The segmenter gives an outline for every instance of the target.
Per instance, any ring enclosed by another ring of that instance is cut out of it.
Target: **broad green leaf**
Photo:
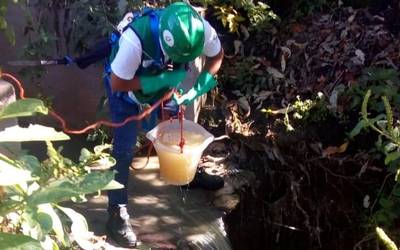
[[[62,211],[71,219],[72,223],[71,228],[71,232],[74,239],[79,245],[81,247],[84,249],[93,249],[93,245],[90,241],[90,239],[92,235],[88,230],[88,226],[85,217],[79,213],[78,213],[72,209],[64,207],[58,206],[58,208]]]
[[[391,162],[396,160],[400,157],[400,153],[399,151],[395,151],[395,152],[390,153],[386,155],[385,159],[384,163],[385,161],[385,165],[387,165]]]
[[[38,206],[39,211],[47,214],[51,218],[52,222],[52,229],[56,235],[58,240],[64,244],[64,232],[62,223],[58,215],[54,209],[50,204],[42,204]]]
[[[0,232],[0,249],[5,250],[42,250],[42,248],[39,241],[27,236],[19,234],[15,234],[5,233]]]
[[[32,116],[38,113],[44,114],[48,115],[48,110],[45,106],[43,102],[38,99],[28,98],[26,99],[18,100],[8,105],[1,110],[0,111],[0,119],[13,118],[17,117]]]
[[[0,160],[0,185],[2,186],[6,186],[18,184],[33,180],[33,177],[31,176],[31,172],[26,170],[20,169],[2,160]]]
[[[37,221],[41,228],[43,234],[47,234],[51,231],[53,226],[52,223],[52,218],[47,214],[43,212],[39,211],[38,212],[34,214],[32,218]]]
[[[29,207],[25,207],[21,216],[21,222],[22,222],[21,226],[22,232],[24,235],[28,235],[38,240],[43,240],[44,235],[42,232],[42,228],[39,222],[36,217],[37,217],[38,208],[37,209],[37,206],[31,208]]]
[[[71,198],[82,194],[86,194],[93,193],[106,187],[114,178],[114,173],[111,171],[105,171],[103,172],[94,172],[90,173],[83,177],[77,177],[73,179],[64,178],[57,180],[42,188],[28,197],[27,201],[30,206],[34,206],[39,204],[48,203],[56,203],[67,200]]]
[[[62,132],[58,132],[53,128],[40,125],[31,125],[27,128],[23,128],[16,125],[16,126],[9,127],[4,130],[0,132],[0,142],[11,142],[34,141],[51,141],[70,140],[69,136]]]

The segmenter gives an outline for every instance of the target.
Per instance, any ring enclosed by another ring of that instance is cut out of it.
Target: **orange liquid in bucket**
[[[184,185],[190,183],[193,179],[196,172],[197,166],[205,148],[213,141],[215,137],[198,124],[188,120],[179,121],[178,119],[173,119],[171,120],[163,121],[145,135],[150,140],[151,140],[158,155],[160,170],[160,177],[165,183],[173,185]],[[181,130],[183,133],[184,145],[181,152],[180,141],[181,143]],[[182,123],[183,121],[183,131],[182,128]]]
[[[187,184],[193,180],[201,154],[195,149],[203,143],[205,138],[201,134],[193,133],[195,132],[184,131],[183,136],[185,140],[184,153],[159,150],[156,148],[160,166],[160,176],[166,183],[174,185],[183,185]],[[172,148],[176,148],[177,152],[180,149],[178,145],[181,137],[179,130],[165,132],[159,135],[158,142],[167,147]]]

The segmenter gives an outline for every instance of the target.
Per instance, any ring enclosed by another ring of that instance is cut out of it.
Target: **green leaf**
[[[400,159],[400,152],[398,151],[394,151],[396,152],[392,152],[386,155],[384,163],[386,164],[384,165],[387,165],[391,162],[397,160],[399,157]]]
[[[18,100],[9,104],[1,110],[0,111],[0,119],[13,118],[17,117],[32,116],[38,113],[44,114],[46,115],[48,114],[48,110],[45,106],[43,102],[38,99],[28,98],[26,99]]]
[[[360,133],[364,128],[368,127],[368,123],[364,120],[359,121],[358,123],[349,134],[350,138],[353,138],[359,134],[360,134]]]
[[[6,186],[20,184],[29,181],[33,180],[33,178],[30,171],[24,170],[16,167],[0,159],[0,185],[2,186]]]
[[[379,204],[384,208],[391,208],[394,204],[395,203],[391,200],[384,198],[382,198],[379,200]]]
[[[57,239],[64,244],[65,244],[64,239],[64,232],[62,223],[58,215],[54,209],[50,204],[42,204],[38,206],[39,210],[40,211],[47,214],[51,219],[52,223],[52,229],[56,235]]]
[[[38,212],[34,214],[32,218],[37,221],[41,228],[43,234],[45,234],[49,233],[52,229],[53,225],[52,224],[52,219],[48,214],[38,211]]]
[[[34,206],[39,204],[48,203],[56,203],[67,200],[71,198],[82,194],[86,194],[93,193],[106,187],[114,178],[114,173],[111,171],[105,171],[103,172],[94,172],[90,173],[83,177],[77,177],[72,180],[67,178],[60,179],[52,182],[48,185],[40,189],[28,197],[27,201],[30,206]]]
[[[91,235],[88,230],[88,226],[85,217],[78,213],[72,209],[64,207],[58,206],[58,208],[62,211],[71,219],[72,223],[71,228],[71,232],[74,239],[79,245],[81,247],[84,249],[93,249],[93,245],[89,240],[89,239]]]
[[[386,224],[390,223],[390,221],[388,217],[385,212],[381,210],[379,211],[375,214],[375,219],[378,224]]]
[[[398,196],[396,197],[400,197],[400,186],[396,185],[396,186],[393,190],[393,195]]]
[[[15,234],[5,233],[0,232],[0,249],[5,250],[42,250],[42,248],[39,241],[27,236],[19,234]]]
[[[396,149],[397,149],[398,146],[394,143],[390,142],[388,143],[384,146],[384,152],[387,153],[388,153]]]
[[[0,142],[12,142],[33,141],[51,141],[70,140],[69,136],[62,132],[58,132],[54,130],[54,128],[44,126],[40,125],[31,125],[27,128],[16,126],[9,127],[4,130],[0,132]]]
[[[19,162],[20,160],[22,164],[25,169],[30,171],[31,172],[33,176],[40,176],[40,174],[42,171],[42,167],[40,162],[35,156],[29,155],[24,155],[19,158]]]
[[[21,228],[24,235],[28,235],[40,241],[43,241],[45,237],[46,233],[45,228],[46,230],[46,218],[41,218],[43,217],[38,216],[38,209],[36,206],[32,208],[26,207],[23,211],[23,212],[21,216]]]

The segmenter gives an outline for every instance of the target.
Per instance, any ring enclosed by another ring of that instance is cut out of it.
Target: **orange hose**
[[[166,100],[170,99],[175,90],[171,90],[165,94],[161,99],[156,102],[147,109],[138,115],[128,116],[124,121],[119,123],[115,123],[105,120],[100,120],[83,128],[78,130],[74,130],[67,127],[67,123],[60,115],[53,111],[49,111],[49,114],[58,121],[62,125],[62,129],[65,133],[74,134],[83,134],[87,132],[92,129],[95,129],[103,125],[110,127],[120,127],[126,124],[131,121],[137,120],[141,120],[151,113],[155,109],[162,104]],[[17,85],[20,99],[27,99],[24,95],[25,91],[21,83],[17,78],[10,74],[6,73],[0,73],[0,78],[6,77],[13,81]]]

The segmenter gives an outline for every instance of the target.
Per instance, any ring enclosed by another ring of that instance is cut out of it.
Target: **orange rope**
[[[140,114],[127,117],[124,121],[119,123],[115,123],[105,120],[100,120],[81,129],[75,130],[68,128],[66,122],[60,115],[53,111],[49,111],[49,114],[58,121],[62,125],[62,129],[65,133],[74,134],[82,134],[87,132],[92,129],[95,129],[103,125],[110,127],[119,127],[123,126],[129,122],[136,120],[141,120],[151,113],[155,109],[162,104],[166,100],[170,99],[175,90],[172,90],[167,93],[159,100],[152,105],[147,109]],[[6,77],[13,81],[17,86],[19,91],[19,95],[20,99],[27,99],[24,95],[25,91],[21,83],[17,78],[10,74],[6,73],[0,73],[0,78]]]

